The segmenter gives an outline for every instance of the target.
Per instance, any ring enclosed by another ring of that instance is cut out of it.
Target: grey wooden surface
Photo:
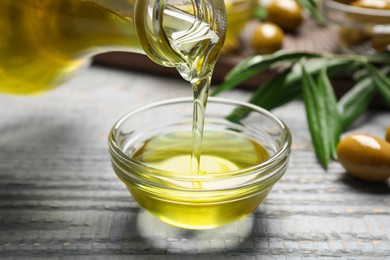
[[[390,259],[390,182],[379,184],[367,184],[348,177],[338,163],[332,163],[328,172],[324,172],[317,163],[310,144],[303,106],[299,100],[274,111],[291,129],[294,140],[291,161],[288,171],[261,207],[250,217],[240,222],[213,230],[192,232],[171,227],[161,223],[141,210],[129,195],[125,187],[115,176],[110,166],[107,144],[107,135],[110,128],[121,115],[139,106],[169,98],[192,95],[190,87],[182,81],[96,67],[91,67],[64,86],[43,96],[31,97],[13,97],[0,95],[0,259],[254,259],[331,259],[338,256],[347,259]],[[372,111],[349,132],[358,131],[383,136],[386,127],[390,122],[390,113],[383,111]],[[223,96],[245,101],[250,94],[236,89]]]

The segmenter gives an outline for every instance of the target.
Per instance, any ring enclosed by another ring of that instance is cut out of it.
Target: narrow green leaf
[[[267,82],[253,94],[249,102],[257,105],[266,109],[270,109],[277,101],[282,93],[281,89],[285,84],[288,75],[291,71],[291,69],[288,69],[276,77],[272,79]],[[251,111],[242,107],[237,107],[227,118],[229,121],[238,123],[242,119],[246,117]]]
[[[319,9],[317,1],[309,0],[298,0],[299,3],[304,9],[308,10],[312,17],[318,24],[323,25],[325,24],[325,19],[321,12],[320,11],[320,7]]]
[[[249,101],[249,102],[257,105],[262,107],[266,109],[271,109],[272,105],[284,94],[282,90],[285,86],[288,76],[291,72],[291,66],[290,68],[279,74],[279,75],[272,79],[267,82],[253,94]]]
[[[254,68],[257,71],[262,71],[269,68],[273,65],[279,62],[287,62],[285,61],[294,62],[298,61],[302,58],[317,58],[322,56],[319,54],[307,52],[290,52],[282,50],[269,55],[265,55],[261,56],[261,55],[254,56],[243,61],[234,68],[227,74],[226,79],[228,80],[232,78],[246,70]]]
[[[389,64],[390,62],[390,51],[382,51],[384,52],[379,52],[372,54],[370,54],[363,57],[369,61],[369,62],[374,63]]]
[[[357,62],[353,60],[339,60],[335,59],[337,60],[330,60],[325,62],[328,62],[328,73],[329,77],[332,77],[337,75],[344,74],[361,66],[361,63]]]
[[[256,90],[252,95],[249,101],[251,103],[264,108],[270,110],[283,105],[295,99],[301,95],[302,81],[302,70],[300,64],[296,64],[286,70],[282,73],[275,76]],[[315,75],[319,73],[324,66],[328,65],[328,74],[333,76],[357,67],[358,63],[345,60],[333,60],[327,61],[323,59],[313,59],[306,62],[306,70],[308,74]],[[230,115],[227,118],[233,122],[238,122],[249,114],[238,107],[239,110],[235,111]]]
[[[213,90],[211,95],[215,96],[223,92],[233,88],[237,86],[246,80],[259,73],[271,68],[276,65],[282,62],[288,62],[292,63],[297,61],[304,57],[309,58],[320,57],[319,54],[304,52],[290,52],[280,51],[273,54],[263,56],[257,55],[244,60],[235,66],[227,75],[224,82],[220,86]]]
[[[386,75],[377,69],[371,64],[370,63],[366,63],[365,65],[371,76],[377,88],[382,95],[386,103],[390,106],[390,78],[387,78]]]
[[[290,101],[297,97],[301,91],[302,70],[300,65],[296,66],[292,66],[292,69],[287,70],[283,73],[276,76],[262,86],[258,88],[250,98],[249,102],[267,109],[273,109]],[[344,72],[357,66],[355,62],[336,60],[327,61],[322,59],[306,61],[306,70],[308,74],[315,75],[319,73],[324,66],[328,65],[328,73],[331,75],[336,75],[341,72]]]
[[[262,5],[260,5],[255,9],[253,17],[259,20],[263,20],[266,19],[267,15],[267,11],[265,7]]]
[[[303,91],[303,95],[306,108],[306,111],[309,128],[311,135],[313,144],[317,157],[324,168],[327,169],[329,163],[330,157],[330,153],[329,146],[330,141],[327,132],[326,112],[324,104],[324,96],[315,83],[313,77],[307,72],[304,64],[302,62],[301,66],[302,70]]]
[[[331,83],[329,78],[327,74],[327,67],[324,67],[321,71],[318,78],[318,82],[319,88],[322,93],[324,97],[324,104],[326,117],[327,129],[323,129],[326,131],[329,138],[329,145],[330,153],[333,159],[337,159],[337,146],[340,140],[340,136],[342,131],[342,119],[338,109],[337,99],[335,94]]]
[[[339,101],[338,106],[340,113],[342,117],[342,126],[344,130],[351,125],[358,117],[360,117],[367,108],[375,92],[375,87],[371,78],[367,78],[360,81],[355,85],[345,94],[343,96]]]
[[[365,77],[360,79],[358,83],[353,86],[348,92],[341,97],[338,104],[338,108],[342,117],[343,125],[343,129],[349,127],[357,118],[361,116],[368,107],[376,91],[375,85],[372,78],[365,72]],[[381,69],[381,74],[387,75],[390,71],[390,65]]]
[[[284,104],[296,98],[301,92],[301,88],[302,70],[300,64],[296,64],[287,75],[277,75],[266,84],[254,92],[249,102],[268,109],[272,109]],[[313,60],[306,61],[306,70],[308,74],[315,75],[319,73],[324,66],[328,65],[328,71],[329,75],[336,75],[342,72],[344,72],[352,68],[356,67],[356,63],[348,61],[338,60],[334,60],[328,61],[323,59]],[[265,96],[264,92],[272,93]],[[267,90],[267,88],[272,88],[272,90]]]
[[[366,78],[369,74],[369,73],[366,68],[361,68],[363,69],[360,69],[355,72],[354,72],[352,76],[353,80],[358,81],[360,81]]]

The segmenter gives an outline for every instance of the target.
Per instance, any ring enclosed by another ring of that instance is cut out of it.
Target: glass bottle
[[[0,0],[0,92],[12,94],[33,94],[47,91],[61,84],[81,68],[85,66],[93,55],[109,51],[125,51],[145,54],[154,61],[164,66],[176,66],[185,78],[189,72],[201,74],[213,68],[223,41],[226,28],[225,6],[223,0],[17,0]]]

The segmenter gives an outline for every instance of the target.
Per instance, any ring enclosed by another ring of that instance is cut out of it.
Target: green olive
[[[303,13],[301,6],[294,0],[274,0],[267,6],[267,18],[272,22],[278,25],[284,30],[288,31],[292,31],[297,29],[301,23],[303,19],[302,13]]]
[[[352,134],[341,141],[337,148],[337,152],[339,161],[347,171],[351,175],[360,179],[368,181],[382,181],[387,180],[390,176],[390,144],[384,140],[370,135],[360,134]]]
[[[358,0],[351,3],[352,7],[353,6],[364,8],[376,9],[380,9],[384,10],[386,9],[390,9],[390,2],[386,0]]]
[[[390,10],[390,2],[387,0],[358,0],[351,3],[351,5],[356,7],[363,8],[373,9],[386,10]],[[371,44],[373,48],[377,51],[387,51],[390,47],[390,35],[381,33],[373,33],[371,36]],[[360,18],[364,22],[373,23],[377,23],[390,24],[390,17],[388,16],[373,15],[368,17],[366,16]]]
[[[274,24],[269,22],[265,22],[257,25],[254,30],[252,41],[252,45],[256,52],[256,53],[261,55],[270,54],[277,51],[281,49],[283,44],[284,34],[281,28]]]
[[[340,28],[339,32],[341,44],[346,46],[342,46],[344,47],[353,46],[357,46],[369,40],[369,35],[368,37],[367,33],[360,29],[350,28]]]
[[[390,49],[390,34],[373,34],[371,40],[371,44],[373,48],[377,51],[385,51]]]

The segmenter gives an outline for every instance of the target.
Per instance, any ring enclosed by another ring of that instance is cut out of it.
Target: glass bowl
[[[125,184],[135,200],[147,211],[162,221],[175,226],[190,229],[210,229],[239,220],[252,213],[263,201],[273,186],[283,175],[287,168],[290,153],[291,139],[290,133],[286,125],[273,115],[265,110],[250,104],[221,98],[209,98],[206,115],[201,162],[201,173],[193,174],[190,170],[190,157],[192,146],[192,98],[181,98],[161,102],[145,106],[127,114],[116,123],[109,134],[109,145],[113,169],[119,178]],[[184,153],[188,157],[181,161]]]
[[[365,8],[358,6],[354,6],[350,5],[354,0],[322,0],[322,10],[330,26],[335,26],[339,34],[340,47],[343,52],[361,54],[372,54],[378,52],[390,50],[390,10],[381,9]]]

